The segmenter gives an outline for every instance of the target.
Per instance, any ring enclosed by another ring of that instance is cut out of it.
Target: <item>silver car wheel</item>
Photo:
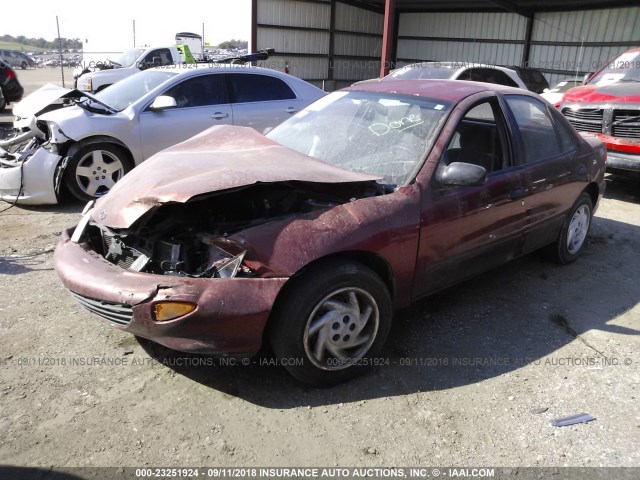
[[[589,208],[585,205],[581,205],[574,213],[569,224],[567,234],[567,250],[569,254],[574,255],[580,250],[586,238],[589,229],[590,217],[590,213]]]
[[[124,174],[124,167],[118,156],[111,152],[104,150],[97,149],[89,152],[82,157],[78,163],[75,173],[76,181],[80,189],[87,195],[93,197],[101,196],[107,193],[117,181],[121,179]]]
[[[308,358],[316,366],[324,370],[341,370],[358,364],[358,360],[362,359],[372,346],[377,336],[380,320],[379,309],[373,297],[367,292],[359,288],[344,288],[332,292],[319,302],[310,315],[304,331],[304,348]]]

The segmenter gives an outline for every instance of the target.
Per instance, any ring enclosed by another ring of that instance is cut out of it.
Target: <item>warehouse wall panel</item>
[[[366,10],[351,5],[340,3],[336,3],[336,20],[335,29],[353,32],[376,34],[381,34],[383,29],[383,23],[384,17],[382,14]]]
[[[322,2],[298,0],[258,0],[257,7],[256,49],[274,48],[277,55],[262,64],[283,71],[287,65],[290,74],[315,82],[319,80],[331,80],[326,85],[329,90],[360,80],[379,76],[382,48],[383,14],[339,2],[335,2],[335,22],[333,30],[333,42],[331,42],[331,1]]]
[[[261,0],[258,2],[257,23],[260,24],[313,28],[329,29],[330,21],[330,2],[322,3],[291,0]]]
[[[438,37],[442,38],[457,37],[473,39],[487,39],[520,40],[524,38],[526,23],[525,17],[512,13],[401,13],[399,19],[399,27],[398,36]]]
[[[307,31],[274,29],[266,27],[262,27],[258,29],[258,44],[263,48],[274,48],[276,52],[285,53],[285,52],[315,54],[328,54],[329,48],[329,32]]]
[[[382,48],[382,42],[381,38],[357,36],[338,33],[335,34],[335,41],[334,54],[339,55],[361,56],[368,57],[374,56],[379,57],[381,56]]]
[[[634,46],[640,45],[640,7],[625,7],[627,8],[540,13],[536,14],[532,32],[532,44],[528,66],[542,69],[551,84],[569,78],[582,78],[585,72],[592,72],[598,69],[613,57]]]
[[[511,13],[466,13],[401,13],[399,19],[397,58],[405,64],[412,60],[432,60],[474,62],[503,65],[520,64],[522,54],[527,19],[519,15]]]

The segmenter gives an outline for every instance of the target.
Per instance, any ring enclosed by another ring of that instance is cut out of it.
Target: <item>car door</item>
[[[516,162],[524,167],[531,189],[527,207],[527,229],[524,246],[525,251],[533,250],[553,242],[557,239],[567,211],[571,207],[587,184],[587,168],[578,157],[578,146],[572,133],[561,119],[555,118],[556,113],[551,111],[549,106],[536,98],[526,95],[504,95],[505,101],[515,122],[518,126],[517,133],[520,137],[521,148],[516,157]]]
[[[283,80],[274,76],[260,73],[246,72],[248,73],[231,73],[227,75],[235,125],[251,127],[261,132],[268,128],[273,128],[304,107],[304,101],[299,98],[291,87]]]
[[[215,125],[228,125],[233,124],[233,112],[228,101],[226,80],[224,74],[212,72],[199,75],[190,76],[167,90],[160,95],[172,96],[176,101],[177,107],[161,111],[151,111],[149,103],[140,115],[140,128],[143,159],[147,158],[159,151],[189,138]]]
[[[523,168],[513,164],[513,144],[508,123],[501,103],[497,97],[491,97],[469,108],[456,126],[448,145],[444,150],[431,178],[427,184],[421,185],[422,195],[420,238],[413,293],[415,299],[503,263],[513,258],[519,251],[526,226],[525,205],[528,194],[527,178]],[[455,162],[470,163],[482,166],[487,169],[487,181],[482,186],[448,186],[438,179],[440,170]]]

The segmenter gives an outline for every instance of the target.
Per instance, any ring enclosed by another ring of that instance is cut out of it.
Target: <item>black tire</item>
[[[275,306],[269,332],[271,346],[280,364],[285,366],[292,376],[303,383],[315,386],[327,386],[349,379],[362,373],[375,362],[371,361],[379,353],[388,335],[391,325],[392,311],[389,291],[378,275],[365,266],[352,262],[330,261],[317,268],[311,269],[292,281],[294,282]],[[332,353],[330,349],[341,352],[342,359]],[[325,321],[317,322],[322,317]],[[316,331],[312,330],[315,323]]]
[[[21,64],[21,69],[26,70],[28,66],[28,63],[25,61],[24,60]]]
[[[7,104],[6,100],[5,100],[4,96],[0,96],[0,112],[3,112]]]
[[[68,190],[74,197],[83,202],[87,202],[102,196],[133,167],[127,153],[123,147],[112,143],[104,142],[97,143],[88,143],[77,150],[71,158],[64,172],[63,181]],[[117,167],[121,167],[116,170],[111,170]],[[94,186],[98,186],[94,192]],[[93,155],[96,151],[98,156]]]
[[[564,223],[558,239],[554,245],[552,250],[554,259],[557,263],[564,265],[574,262],[579,256],[584,247],[591,225],[593,214],[593,204],[590,196],[586,193],[582,193],[578,198],[576,202],[570,210]]]

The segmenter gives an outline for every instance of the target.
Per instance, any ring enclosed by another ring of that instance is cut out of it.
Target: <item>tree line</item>
[[[7,34],[0,36],[0,40],[7,42],[11,42],[20,44],[29,47],[43,49],[60,49],[64,50],[71,49],[81,49],[83,45],[80,39],[77,38],[73,39],[68,39],[63,37],[59,40],[57,39],[50,41],[46,40],[42,37],[38,38],[28,38],[24,36],[19,36],[15,37]]]
[[[247,49],[248,47],[248,41],[244,40],[240,40],[230,39],[232,40],[225,41],[221,43],[217,46],[217,48],[222,49],[232,50],[233,49]]]

